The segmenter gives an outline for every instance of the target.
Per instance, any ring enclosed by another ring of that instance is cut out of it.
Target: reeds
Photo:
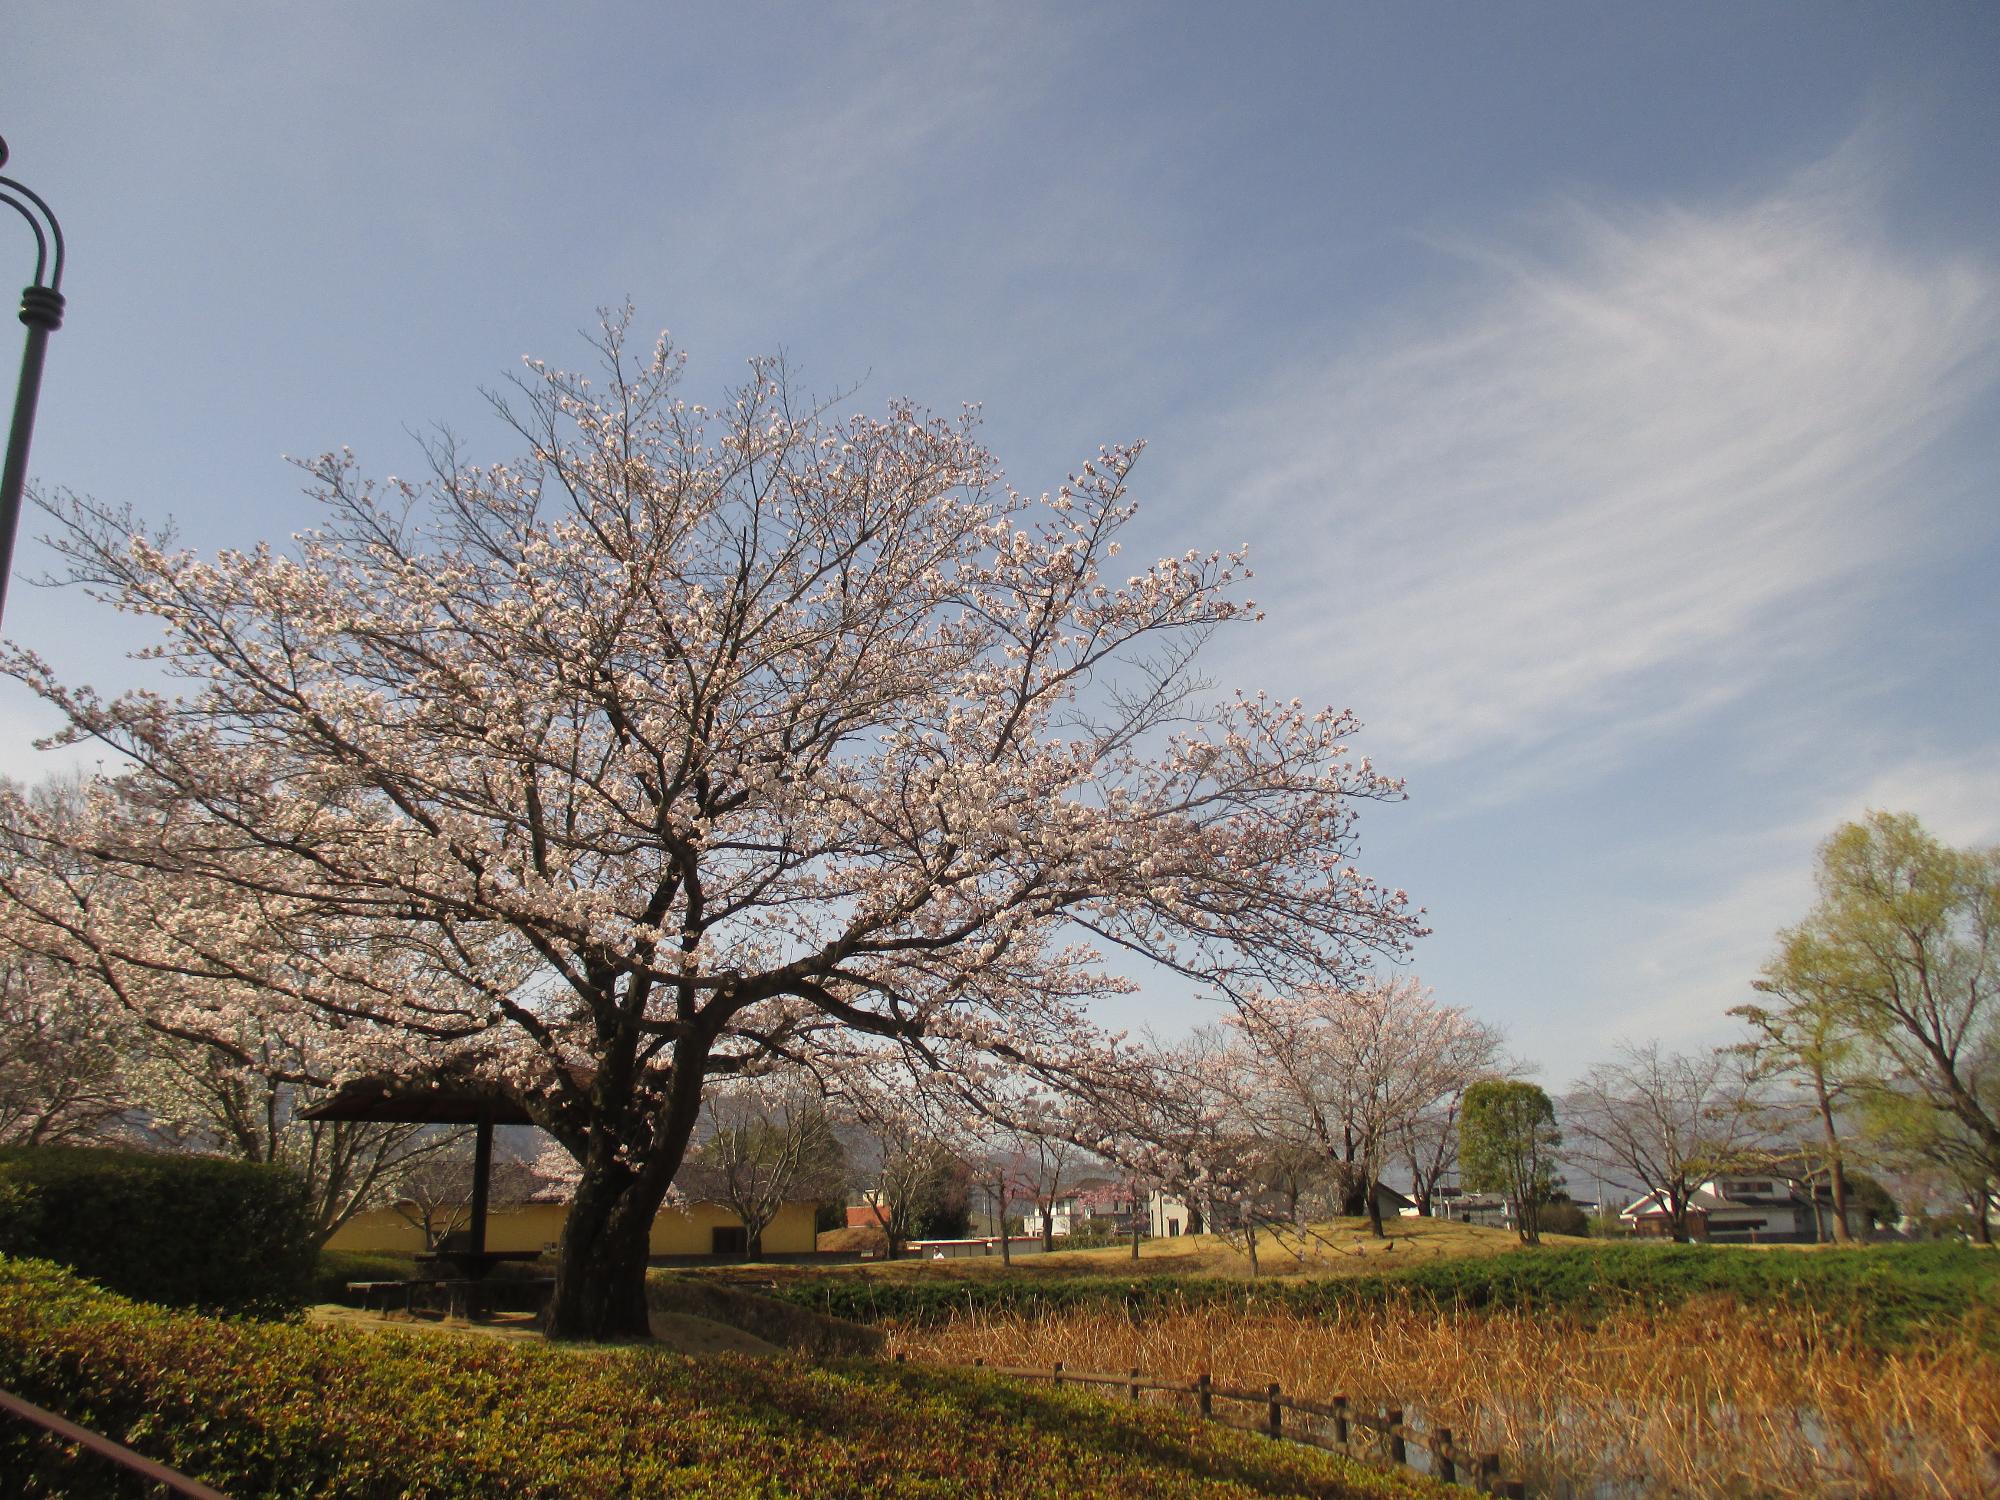
[[[1114,1372],[1135,1368],[1167,1379],[1209,1370],[1218,1384],[1257,1387],[1274,1380],[1294,1395],[1402,1405],[1423,1422],[1452,1427],[1465,1448],[1501,1451],[1543,1493],[1581,1495],[2000,1496],[2000,1364],[1965,1341],[1941,1341],[1886,1354],[1869,1349],[1846,1327],[1810,1314],[1755,1311],[1720,1299],[1660,1310],[1620,1312],[1588,1323],[1570,1315],[1478,1314],[1415,1305],[1339,1308],[1314,1316],[1194,1306],[1136,1315],[1112,1307],[1070,1310],[1040,1318],[965,1313],[939,1327],[896,1331],[890,1347],[917,1358]]]

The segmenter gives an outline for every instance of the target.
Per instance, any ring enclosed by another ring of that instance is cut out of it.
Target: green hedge
[[[927,1279],[915,1273],[887,1277],[832,1273],[782,1284],[774,1292],[830,1315],[865,1322],[935,1323],[969,1311],[1047,1314],[1114,1303],[1141,1317],[1150,1309],[1223,1304],[1304,1312],[1399,1300],[1466,1309],[1561,1310],[1589,1318],[1636,1305],[1673,1305],[1697,1296],[1723,1296],[1757,1306],[1788,1306],[1852,1320],[1875,1342],[1889,1346],[1937,1329],[1956,1329],[2000,1348],[2000,1253],[1963,1244],[1878,1245],[1854,1250],[1755,1250],[1716,1246],[1626,1245],[1539,1249],[1425,1262],[1403,1271],[1359,1276],[1273,1279],[1257,1282],[1222,1277],[1008,1276]]]
[[[218,1321],[120,1300],[49,1264],[0,1260],[0,1384],[231,1495],[446,1500],[593,1496],[842,1497],[1003,1495],[1028,1500],[1073,1500],[1081,1493],[1215,1500],[1273,1497],[1446,1497],[1454,1492],[1415,1476],[1376,1474],[1336,1457],[1200,1423],[1187,1415],[955,1372],[850,1360],[828,1364],[515,1343],[473,1335],[381,1334],[288,1324]],[[28,1495],[98,1497],[119,1493],[99,1463],[0,1423],[0,1472]]]
[[[223,1159],[104,1149],[43,1147],[0,1149],[0,1254],[53,1260],[125,1295],[159,1303],[227,1313],[281,1315],[303,1306],[312,1288],[316,1239],[302,1182],[282,1168]]]

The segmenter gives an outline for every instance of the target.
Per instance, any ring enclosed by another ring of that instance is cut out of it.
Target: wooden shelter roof
[[[457,1072],[403,1076],[377,1076],[347,1081],[330,1098],[299,1112],[303,1118],[320,1120],[452,1124],[533,1124],[533,1119],[517,1097],[501,1085]]]

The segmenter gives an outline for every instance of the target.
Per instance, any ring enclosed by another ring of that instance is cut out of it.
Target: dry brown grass
[[[1432,1312],[1408,1307],[1335,1309],[1317,1317],[1200,1307],[1135,1319],[1117,1310],[1072,1311],[1030,1322],[1017,1316],[963,1316],[942,1328],[897,1331],[891,1346],[919,1359],[1043,1366],[1062,1361],[1069,1369],[1185,1377],[1206,1368],[1219,1384],[1257,1387],[1276,1379],[1290,1394],[1403,1404],[1414,1421],[1451,1426],[1474,1449],[1499,1450],[1542,1493],[1820,1496],[2000,1496],[2000,1368],[1969,1345],[1945,1344],[1888,1355],[1872,1352],[1843,1329],[1796,1314],[1755,1313],[1718,1303],[1605,1317],[1589,1328],[1567,1318]]]

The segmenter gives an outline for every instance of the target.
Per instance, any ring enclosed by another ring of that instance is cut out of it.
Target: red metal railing
[[[82,1427],[6,1391],[0,1389],[0,1409],[94,1454],[187,1500],[229,1500],[219,1492],[141,1455],[99,1434]]]

